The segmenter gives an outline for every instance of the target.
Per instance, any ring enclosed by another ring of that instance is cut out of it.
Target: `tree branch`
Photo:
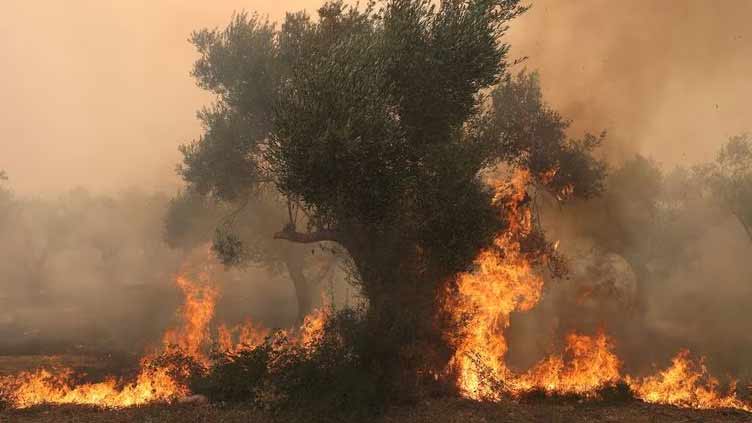
[[[281,239],[297,243],[313,243],[325,241],[330,241],[339,242],[337,233],[332,230],[323,230],[314,232],[304,233],[297,232],[293,230],[284,230],[274,234],[273,239]]]

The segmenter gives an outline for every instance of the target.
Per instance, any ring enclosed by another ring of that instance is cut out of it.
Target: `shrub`
[[[191,387],[194,392],[205,395],[212,401],[253,403],[257,407],[270,411],[294,412],[304,409],[308,419],[321,420],[344,419],[362,419],[379,413],[385,401],[386,395],[376,375],[362,363],[365,329],[362,312],[349,309],[330,314],[320,335],[304,346],[280,332],[267,338],[263,344],[237,353],[217,356],[214,365],[206,374],[193,380]]]
[[[267,341],[263,344],[254,348],[242,350],[236,354],[224,354],[215,356],[215,364],[205,376],[194,379],[191,386],[193,392],[205,395],[213,401],[232,402],[256,402],[259,387],[268,380],[268,368],[273,351],[271,342]]]
[[[598,398],[607,403],[621,403],[635,401],[636,399],[633,392],[625,382],[622,381],[615,384],[606,386],[600,389],[597,394]]]

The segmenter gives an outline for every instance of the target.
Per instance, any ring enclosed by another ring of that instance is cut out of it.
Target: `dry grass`
[[[424,423],[478,423],[507,422],[511,423],[532,422],[560,423],[621,422],[648,423],[671,422],[752,422],[752,414],[734,410],[689,410],[666,406],[651,405],[638,401],[591,402],[568,398],[541,398],[527,398],[520,402],[504,402],[496,404],[485,404],[453,398],[436,399],[411,406],[392,407],[383,416],[373,417],[372,422],[395,423],[409,422]],[[301,409],[297,414],[277,414],[262,412],[247,406],[189,405],[167,405],[163,404],[116,410],[77,406],[42,406],[24,410],[10,410],[0,411],[0,423],[129,423],[134,422],[163,423],[241,423],[311,422],[311,416]],[[0,375],[40,366],[60,365],[86,369],[90,375],[107,372],[123,364],[121,360],[106,359],[82,355],[48,356],[0,356]],[[333,421],[333,416],[326,416],[319,421]]]
[[[647,423],[670,422],[752,422],[752,414],[731,410],[713,410],[705,411],[681,409],[673,407],[651,405],[640,402],[610,404],[583,402],[543,401],[524,403],[483,404],[456,399],[444,399],[421,403],[416,406],[395,407],[387,411],[385,415],[373,418],[372,422],[395,423],[409,422],[430,423],[550,422],[624,422]],[[270,414],[242,406],[224,407],[212,405],[154,405],[150,406],[118,410],[105,410],[87,407],[65,406],[56,407],[48,406],[29,409],[0,412],[0,423],[85,423],[104,422],[112,423],[149,422],[182,423],[191,422],[258,423],[285,422],[309,422],[311,418],[302,411],[298,414]]]

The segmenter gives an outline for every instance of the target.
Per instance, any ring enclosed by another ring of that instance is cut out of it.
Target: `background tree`
[[[327,242],[339,245],[347,253],[359,286],[368,303],[363,364],[394,389],[410,387],[442,366],[450,355],[436,318],[435,301],[440,290],[457,272],[466,270],[480,249],[486,247],[507,222],[492,202],[493,191],[483,181],[483,172],[499,165],[529,168],[538,183],[558,195],[597,195],[604,170],[589,154],[600,138],[589,136],[581,143],[565,139],[566,122],[542,102],[534,77],[505,78],[488,108],[483,92],[500,82],[506,71],[508,45],[501,41],[510,20],[526,10],[515,0],[473,0],[457,1],[389,0],[378,11],[373,3],[362,10],[335,2],[323,5],[316,21],[304,13],[288,14],[280,28],[255,16],[237,15],[224,31],[199,30],[191,38],[201,54],[193,70],[200,86],[217,94],[216,104],[198,114],[206,129],[199,140],[182,148],[185,160],[179,171],[192,190],[236,207],[248,207],[261,192],[274,192],[287,204],[288,220],[273,237],[299,244]],[[218,253],[242,251],[240,238],[231,234],[214,244]],[[551,248],[542,237],[530,248]],[[528,95],[524,98],[515,91],[518,87]]]
[[[736,218],[752,243],[752,137],[748,134],[741,134],[730,138],[728,142],[721,147],[715,162],[698,166],[695,171],[700,179],[704,180],[708,194],[714,198],[718,205]]]
[[[283,203],[267,194],[260,193],[238,208],[186,189],[171,200],[165,218],[165,239],[170,247],[190,250],[213,240],[214,252],[224,264],[232,266],[261,266],[273,274],[286,273],[292,282],[297,302],[297,321],[301,322],[319,300],[323,281],[332,278],[336,269],[336,258],[326,249],[277,242],[273,238],[273,233],[290,219]]]

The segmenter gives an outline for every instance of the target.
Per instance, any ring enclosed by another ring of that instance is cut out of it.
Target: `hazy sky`
[[[175,147],[196,137],[200,130],[194,112],[211,99],[195,86],[188,73],[196,54],[186,40],[193,29],[224,25],[235,9],[256,10],[278,20],[285,10],[313,9],[321,2],[314,0],[243,1],[239,0],[48,0],[42,1],[4,0],[0,6],[0,91],[0,169],[7,170],[14,188],[21,193],[53,192],[80,185],[102,192],[136,185],[148,189],[174,189],[178,182],[173,170],[180,157]],[[531,11],[513,25],[509,38],[513,56],[530,56],[526,66],[541,70],[545,92],[552,103],[576,121],[575,129],[609,130],[613,135],[610,153],[615,158],[641,151],[667,164],[688,163],[706,159],[728,135],[752,128],[752,24],[752,1],[546,1],[537,1]]]

